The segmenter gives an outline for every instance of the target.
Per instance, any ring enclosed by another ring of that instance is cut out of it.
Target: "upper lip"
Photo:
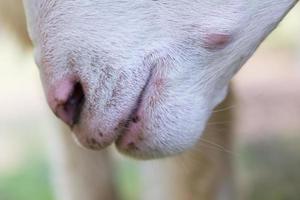
[[[137,114],[137,113],[140,108],[144,97],[149,84],[153,76],[152,70],[151,69],[148,77],[143,87],[141,93],[140,91],[139,97],[138,97],[134,107],[131,112],[131,113],[125,122],[126,123],[121,123],[121,127],[120,136],[124,135],[123,134],[130,125],[131,123],[136,121],[139,117]]]

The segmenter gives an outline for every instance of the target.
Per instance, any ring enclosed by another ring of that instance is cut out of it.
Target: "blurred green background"
[[[236,142],[237,146],[237,153],[232,156],[236,161],[238,172],[239,193],[241,200],[300,200],[300,175],[298,171],[300,164],[300,22],[300,4],[290,14],[235,78],[238,103],[231,108],[236,112],[238,124],[235,128],[237,136]],[[54,127],[54,118],[46,106],[38,76],[38,72],[33,63],[31,52],[25,52],[19,45],[17,40],[0,24],[0,143],[0,200],[54,200],[54,192],[51,185],[52,177],[48,150],[47,135],[51,134],[56,131]],[[118,167],[119,171],[117,177],[120,186],[120,190],[126,200],[138,200],[139,178],[138,169],[134,163],[125,159]]]

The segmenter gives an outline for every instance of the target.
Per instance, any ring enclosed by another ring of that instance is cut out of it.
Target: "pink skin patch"
[[[59,82],[55,83],[53,87],[49,89],[47,96],[48,102],[50,107],[53,111],[57,117],[64,121],[64,122],[70,126],[73,124],[74,110],[73,108],[68,108],[65,106],[73,92],[75,83],[74,79],[70,78],[66,77],[68,78],[65,78]]]
[[[213,33],[211,34],[207,34],[204,38],[203,44],[204,42],[204,48],[211,50],[216,50],[225,48],[231,41],[232,39],[232,35],[228,34],[217,33]]]
[[[144,117],[145,115],[144,111],[145,107],[144,102],[144,98],[141,103],[138,106],[136,111],[133,115],[128,125],[125,129],[125,130],[117,141],[116,140],[118,148],[123,150],[126,151],[134,150],[138,150],[138,143],[143,140],[143,128],[145,121]],[[146,96],[142,97],[145,98],[145,97]]]
[[[141,137],[142,131],[142,123],[140,119],[139,121],[131,122],[127,130],[125,131],[123,136],[121,136],[122,138],[118,141],[118,145],[120,149],[126,150],[124,151],[134,148],[132,149],[137,149],[137,146],[136,146],[139,140],[141,140],[142,136]]]

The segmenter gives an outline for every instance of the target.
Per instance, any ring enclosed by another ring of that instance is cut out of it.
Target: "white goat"
[[[86,148],[100,150],[114,142],[119,152],[141,159],[148,159],[172,156],[156,165],[158,169],[144,165],[144,178],[146,183],[155,189],[146,188],[141,199],[184,200],[234,200],[234,187],[231,160],[222,153],[203,148],[201,141],[210,141],[230,150],[232,147],[230,127],[223,135],[217,133],[221,125],[209,126],[204,130],[208,120],[228,120],[231,116],[229,110],[212,114],[214,109],[222,102],[228,93],[229,81],[253,53],[260,44],[298,1],[294,0],[191,0],[140,0],[136,1],[122,0],[24,0],[29,32],[35,49],[35,56],[49,105],[56,115],[69,125],[78,143]],[[105,149],[101,152],[93,152],[81,149],[74,145],[69,134],[60,137],[63,149],[58,163],[60,181],[58,187],[62,195],[61,200],[108,200],[119,198],[114,193],[112,162],[109,154]],[[225,108],[232,97],[229,96],[220,106]]]

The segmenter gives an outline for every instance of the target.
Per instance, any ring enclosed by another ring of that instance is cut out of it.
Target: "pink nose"
[[[77,82],[70,78],[66,78],[54,85],[48,92],[47,98],[50,107],[57,117],[61,119],[63,121],[68,125],[72,127],[74,125],[79,121],[80,115],[84,101],[84,94],[82,86],[79,82]]]

